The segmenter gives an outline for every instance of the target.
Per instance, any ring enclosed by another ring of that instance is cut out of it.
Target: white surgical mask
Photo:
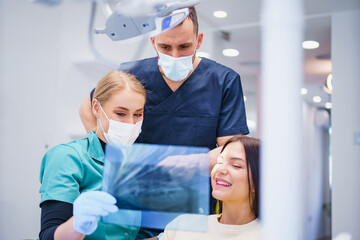
[[[109,122],[109,126],[108,131],[106,134],[105,132],[101,122],[100,118],[98,118],[100,123],[100,125],[103,131],[103,134],[108,144],[111,144],[120,147],[124,145],[129,145],[133,144],[139,135],[141,131],[142,121],[140,121],[135,124],[130,124],[117,121],[109,119],[103,109],[99,103],[100,108]]]
[[[162,66],[161,67],[163,72],[167,78],[173,81],[181,81],[185,79],[189,74],[192,69],[193,71],[193,56],[195,52],[192,55],[183,57],[175,58],[157,51],[159,56],[158,65]]]

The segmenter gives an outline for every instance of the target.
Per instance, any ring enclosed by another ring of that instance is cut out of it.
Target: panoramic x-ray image
[[[117,204],[119,211],[104,218],[103,221],[108,223],[162,229],[172,220],[176,217],[182,214],[192,214],[209,215],[209,189],[210,191],[208,149],[201,147],[192,147],[161,145],[143,144],[135,144],[129,147],[118,148],[108,145],[106,149],[106,157],[103,175],[103,190],[113,195],[117,200]],[[200,228],[199,231],[206,230]]]

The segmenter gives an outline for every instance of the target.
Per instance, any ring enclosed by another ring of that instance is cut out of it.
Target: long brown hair
[[[260,140],[255,138],[249,137],[242,135],[236,135],[228,140],[223,146],[221,152],[223,152],[227,145],[233,142],[239,142],[243,144],[245,150],[246,162],[248,180],[249,196],[249,200],[251,209],[256,218],[259,216],[259,166],[260,144]],[[253,197],[251,196],[252,192],[251,181],[255,190],[255,194]],[[251,170],[251,174],[249,174],[250,172]],[[250,178],[251,175],[251,180]]]

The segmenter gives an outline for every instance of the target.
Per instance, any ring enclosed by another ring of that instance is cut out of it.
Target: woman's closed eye
[[[117,116],[122,116],[120,117],[126,116],[126,113],[120,112],[115,114],[119,115]]]
[[[246,165],[245,160],[244,160],[241,158],[236,157],[232,157],[229,161],[229,162],[233,168],[239,169],[246,168]]]
[[[231,165],[235,168],[236,168],[240,169],[244,167],[240,165],[239,165]]]

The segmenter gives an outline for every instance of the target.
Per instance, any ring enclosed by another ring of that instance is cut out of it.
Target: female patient
[[[183,240],[188,239],[205,240],[224,240],[229,239],[238,240],[249,239],[253,240],[260,239],[260,224],[258,219],[259,189],[259,140],[244,136],[238,135],[228,140],[223,147],[219,156],[216,164],[211,173],[212,194],[215,199],[221,200],[222,208],[222,213],[218,215],[203,216],[186,214],[180,216],[167,225],[164,233],[160,239],[163,240]],[[185,231],[190,226],[200,225],[200,221],[208,221],[208,227],[207,232]]]
[[[115,198],[107,193],[99,191],[102,185],[102,174],[104,162],[104,150],[106,142],[116,145],[132,144],[140,133],[143,116],[143,110],[145,102],[145,89],[135,77],[127,73],[116,71],[112,71],[99,81],[93,96],[92,109],[97,121],[97,126],[95,130],[88,133],[86,138],[76,140],[66,144],[57,145],[46,153],[41,164],[40,178],[41,186],[40,190],[41,196],[40,206],[42,210],[41,215],[41,226],[40,239],[83,239],[87,234],[86,239],[134,239],[139,229],[133,227],[124,227],[98,222],[101,216],[117,211]]]

